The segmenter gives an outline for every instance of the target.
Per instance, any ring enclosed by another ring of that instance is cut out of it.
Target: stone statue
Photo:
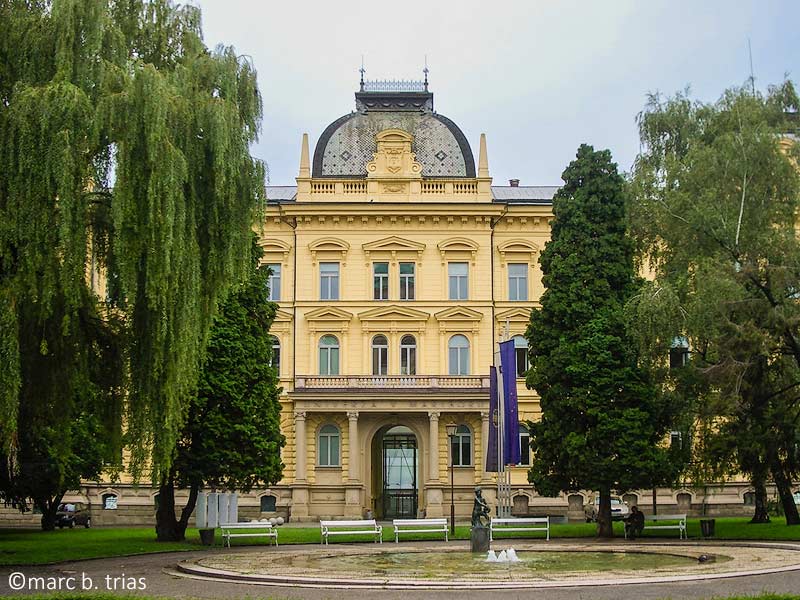
[[[472,517],[472,527],[477,528],[481,527],[484,528],[488,527],[490,510],[485,500],[482,496],[482,492],[480,487],[475,487],[475,496]]]

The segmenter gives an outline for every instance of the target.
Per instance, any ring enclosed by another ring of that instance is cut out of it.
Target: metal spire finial
[[[363,92],[364,90],[364,75],[366,71],[365,72],[364,61],[364,56],[362,53],[361,62],[361,68],[359,69],[360,75],[360,91]]]
[[[425,65],[423,70],[424,76],[424,87],[426,93],[428,90],[428,75],[429,71],[427,61],[427,53],[425,56]]]

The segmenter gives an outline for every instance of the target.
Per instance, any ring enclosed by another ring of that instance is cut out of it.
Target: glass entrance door
[[[417,494],[417,441],[415,436],[408,427],[398,426],[391,429],[384,435],[382,444],[383,466],[383,517],[387,519],[394,518],[415,518],[417,514],[418,499]]]

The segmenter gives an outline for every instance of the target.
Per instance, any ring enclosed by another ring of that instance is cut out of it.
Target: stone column
[[[351,482],[356,481],[360,479],[360,466],[359,462],[360,456],[360,447],[358,439],[358,421],[359,413],[356,411],[347,412],[349,423],[349,468],[348,477]]]
[[[439,482],[439,457],[438,453],[439,443],[439,422],[440,412],[428,412],[429,420],[429,480]]]
[[[302,411],[294,411],[295,425],[295,482],[306,482],[306,462],[307,458],[306,449],[306,412]]]
[[[489,411],[481,411],[481,433],[482,463],[480,466],[480,474],[483,481],[489,480],[490,476],[486,471],[486,467],[488,451],[488,442],[490,430],[490,415]]]

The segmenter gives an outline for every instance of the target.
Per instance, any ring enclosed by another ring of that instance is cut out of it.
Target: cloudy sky
[[[800,84],[800,0],[646,0],[565,1],[561,0],[360,1],[288,0],[194,0],[202,9],[206,44],[228,44],[254,60],[265,105],[263,130],[254,154],[269,164],[271,185],[295,184],[302,132],[309,133],[312,153],[317,138],[328,123],[353,110],[362,54],[369,79],[420,79],[426,54],[436,110],[460,124],[476,155],[480,133],[486,133],[491,173],[498,185],[515,176],[528,185],[555,185],[581,142],[611,149],[622,170],[628,170],[639,147],[635,118],[644,105],[647,92],[673,93],[689,85],[695,98],[714,101],[726,87],[742,84],[750,74],[747,39],[751,40],[754,75],[759,88],[782,81],[785,74]]]

